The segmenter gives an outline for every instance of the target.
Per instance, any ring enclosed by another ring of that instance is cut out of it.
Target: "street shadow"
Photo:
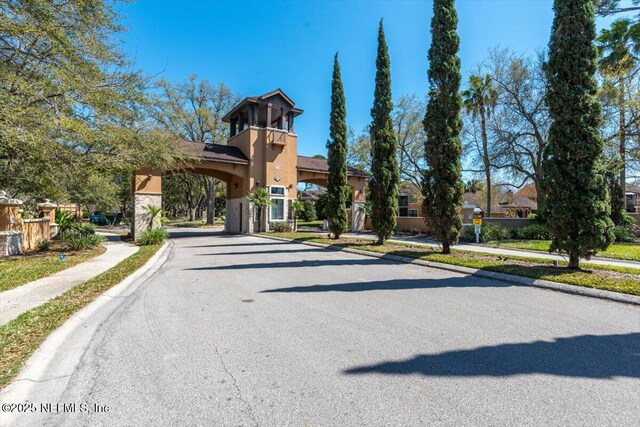
[[[346,283],[338,284],[288,287],[264,290],[260,293],[296,293],[319,292],[360,292],[384,290],[403,290],[424,289],[447,288],[492,288],[517,286],[504,282],[489,280],[473,277],[459,277],[457,278],[429,279],[400,279],[379,281]]]
[[[206,248],[227,247],[254,247],[258,246],[262,247],[274,245],[282,245],[291,244],[288,242],[278,242],[274,241],[267,243],[261,244],[255,243],[245,243],[223,244],[213,244],[201,245],[183,246],[186,248]],[[222,237],[228,237],[226,236],[219,236]]]
[[[469,377],[479,376],[500,377],[517,375],[536,374],[603,379],[618,377],[640,378],[640,332],[624,334],[599,335],[585,335],[563,338],[558,338],[551,342],[541,341],[480,347],[475,349],[450,351],[441,353],[419,355],[407,360],[391,361],[355,367],[342,371],[348,375],[355,375],[375,373],[389,375],[409,375]]]
[[[275,254],[287,254],[304,253],[308,253],[321,252],[326,250],[323,248],[310,248],[308,249],[277,250],[251,251],[234,252],[216,253],[207,253],[195,254],[198,256],[227,256],[250,255]]]
[[[253,269],[266,269],[289,268],[315,267],[332,266],[336,267],[341,266],[369,265],[392,264],[401,264],[400,262],[378,259],[347,259],[325,260],[306,260],[282,262],[269,262],[261,263],[239,264],[190,268],[186,269],[195,271],[202,270],[230,270]]]
[[[235,235],[227,234],[223,231],[218,230],[218,231],[211,230],[205,231],[186,230],[182,230],[170,229],[168,231],[171,239],[189,238],[198,237],[213,237],[211,236],[220,237],[236,237]]]

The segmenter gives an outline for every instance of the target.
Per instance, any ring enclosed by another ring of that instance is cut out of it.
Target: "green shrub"
[[[94,248],[99,245],[104,241],[104,237],[93,234],[89,234],[73,233],[67,235],[65,245],[67,250],[74,251],[90,249]]]
[[[634,242],[635,237],[634,225],[635,227],[635,219],[625,211],[622,211],[621,216],[620,224],[614,228],[615,242],[620,242],[629,243]]]
[[[314,202],[310,200],[306,200],[305,202],[304,200],[304,210],[302,210],[299,214],[299,219],[306,222],[313,221],[317,219],[315,203]]]
[[[273,222],[270,227],[273,232],[289,232],[293,231],[292,228],[291,224],[284,222]]]
[[[511,237],[508,229],[499,225],[486,223],[482,225],[480,236],[480,241],[481,243],[498,240],[506,240]],[[463,228],[461,235],[461,240],[472,242],[475,242],[475,229],[473,225],[468,225]]]
[[[59,228],[60,233],[59,234],[62,241],[66,237],[65,234],[72,229],[75,224],[77,220],[77,216],[67,211],[55,210],[55,221]]]
[[[93,224],[89,223],[79,223],[73,227],[74,231],[75,231],[80,234],[85,235],[94,235],[96,232],[95,227]]]
[[[163,228],[155,228],[153,229],[147,229],[140,233],[140,237],[139,242],[142,245],[155,245],[160,244],[168,238],[168,232]]]
[[[550,239],[550,235],[547,229],[544,225],[538,224],[532,224],[525,227],[510,229],[511,238],[519,240],[546,240]]]
[[[634,233],[632,228],[627,226],[616,226],[614,230],[615,242],[630,243],[634,242],[635,237],[635,233]]]
[[[44,240],[39,240],[36,245],[37,250],[38,252],[42,252],[49,251],[51,248],[51,242],[48,240],[42,239]]]

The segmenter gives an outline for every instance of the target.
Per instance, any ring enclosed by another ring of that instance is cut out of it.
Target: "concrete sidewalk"
[[[121,241],[118,235],[101,234],[108,239],[104,244],[107,252],[82,263],[49,276],[26,284],[10,290],[0,293],[0,325],[7,323],[17,317],[24,312],[40,305],[85,281],[89,280],[113,267],[120,262],[138,251],[139,247]]]
[[[549,260],[568,261],[568,257],[561,255],[525,250],[500,248],[468,243],[459,243],[452,247],[457,250],[473,252],[477,252],[508,256],[516,256]],[[582,259],[581,261],[587,262],[592,264],[631,268],[640,269],[640,262],[635,261],[619,260],[601,257],[593,257],[589,261]],[[388,242],[396,242],[407,243],[432,247],[440,247],[439,242],[423,237],[412,236],[408,237],[394,236]],[[358,238],[370,240],[377,240],[377,236],[367,233],[346,233],[341,237],[354,238]]]

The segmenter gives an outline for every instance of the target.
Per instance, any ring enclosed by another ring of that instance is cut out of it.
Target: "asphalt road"
[[[633,306],[460,275],[451,272],[254,237],[213,236],[209,233],[178,231],[170,257],[159,272],[124,300],[95,332],[59,401],[109,405],[109,412],[89,414],[75,412],[52,415],[35,414],[18,420],[29,425],[269,425],[322,426],[365,425],[640,425],[640,309]],[[30,398],[45,399],[37,384]]]

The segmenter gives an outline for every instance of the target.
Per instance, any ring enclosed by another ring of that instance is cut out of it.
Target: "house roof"
[[[203,160],[216,161],[226,163],[245,164],[249,164],[249,161],[239,148],[231,146],[216,144],[209,144],[198,142],[188,141],[184,141],[185,145],[198,157]]]
[[[516,191],[516,195],[526,198],[531,199],[535,199],[537,196],[537,192],[535,186],[531,184],[528,184],[524,186],[517,192]]]
[[[537,210],[537,203],[533,200],[521,196],[517,194],[507,195],[500,204],[503,208],[518,208],[523,209],[521,208],[528,209]]]
[[[322,172],[329,173],[329,168],[327,159],[321,159],[312,157],[302,156],[297,156],[297,169],[302,170],[316,172]],[[368,172],[360,171],[352,167],[348,167],[348,171],[347,172],[348,176],[352,176],[369,177]]]
[[[640,194],[640,187],[638,186],[626,184],[626,193],[631,193]]]
[[[299,199],[304,201],[306,200],[317,201],[321,195],[325,194],[326,193],[326,189],[322,188],[317,189],[319,190],[304,190],[300,191],[299,195]]]
[[[526,209],[537,210],[537,204],[535,201],[517,194],[511,194],[507,193],[499,196],[498,200],[493,199],[491,209],[493,213],[505,213],[510,209]],[[463,196],[464,203],[468,205],[479,207],[484,210],[486,209],[486,202],[480,202],[478,193],[466,192]]]

